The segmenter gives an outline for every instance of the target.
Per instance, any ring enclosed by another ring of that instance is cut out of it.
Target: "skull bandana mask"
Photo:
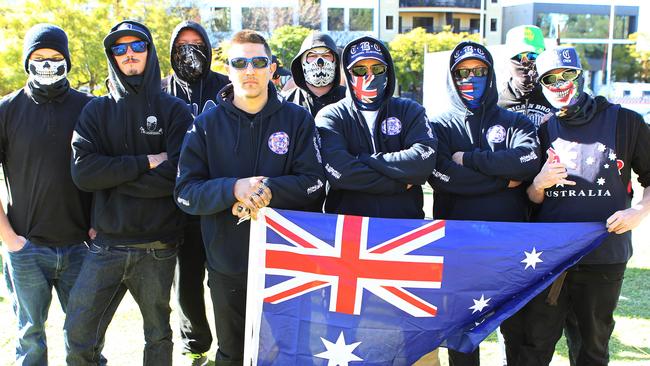
[[[34,81],[39,85],[46,86],[51,85],[67,77],[67,63],[65,59],[57,60],[46,59],[44,60],[29,60],[28,67],[29,75],[29,79]]]
[[[332,51],[324,47],[318,47],[304,53],[302,57],[302,67],[304,76],[307,83],[316,87],[322,87],[331,84],[335,80],[336,66],[335,61],[330,61],[320,56],[325,53]],[[311,62],[308,62],[306,57],[308,53],[316,54],[320,55],[316,59]]]

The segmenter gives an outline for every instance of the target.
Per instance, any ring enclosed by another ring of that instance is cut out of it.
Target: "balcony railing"
[[[480,9],[481,3],[480,5],[481,0],[400,0],[399,3],[401,8],[408,7],[446,7],[467,8],[471,8]]]
[[[425,29],[427,33],[438,33],[443,31],[444,29],[443,27],[421,26],[419,27],[403,27],[400,33],[407,33],[414,29],[415,28],[423,28]],[[462,28],[460,29],[452,29],[452,32],[455,33],[466,32],[471,34],[478,33],[479,33],[479,28]]]

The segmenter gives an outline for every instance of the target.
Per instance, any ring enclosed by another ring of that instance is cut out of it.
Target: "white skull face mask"
[[[332,54],[332,51],[325,47],[316,47],[318,48],[311,49],[305,52],[302,56],[302,65],[304,77],[306,82],[316,87],[322,87],[331,84],[335,80],[336,66],[335,61],[330,61],[323,57],[326,53]],[[308,61],[307,55],[311,55],[309,58],[311,62]]]
[[[61,60],[56,60],[47,59],[43,60],[29,60],[28,65],[29,75],[29,79],[35,81],[41,85],[51,85],[65,78],[67,74],[67,63],[65,59]]]

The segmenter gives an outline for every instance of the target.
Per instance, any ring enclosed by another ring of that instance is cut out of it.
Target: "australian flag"
[[[560,274],[599,244],[607,234],[603,223],[516,223],[461,221],[387,219],[299,212],[266,209],[264,214],[251,224],[251,233],[246,324],[245,365],[410,365],[440,345],[463,352],[471,351],[504,321],[550,284]]]

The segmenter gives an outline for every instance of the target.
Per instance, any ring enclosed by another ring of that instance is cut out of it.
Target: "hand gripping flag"
[[[245,365],[410,365],[440,345],[463,352],[471,351],[506,319],[553,282],[555,278],[601,242],[607,234],[603,223],[511,223],[495,222],[386,219],[265,209],[263,214],[251,224],[251,235],[247,300]]]

